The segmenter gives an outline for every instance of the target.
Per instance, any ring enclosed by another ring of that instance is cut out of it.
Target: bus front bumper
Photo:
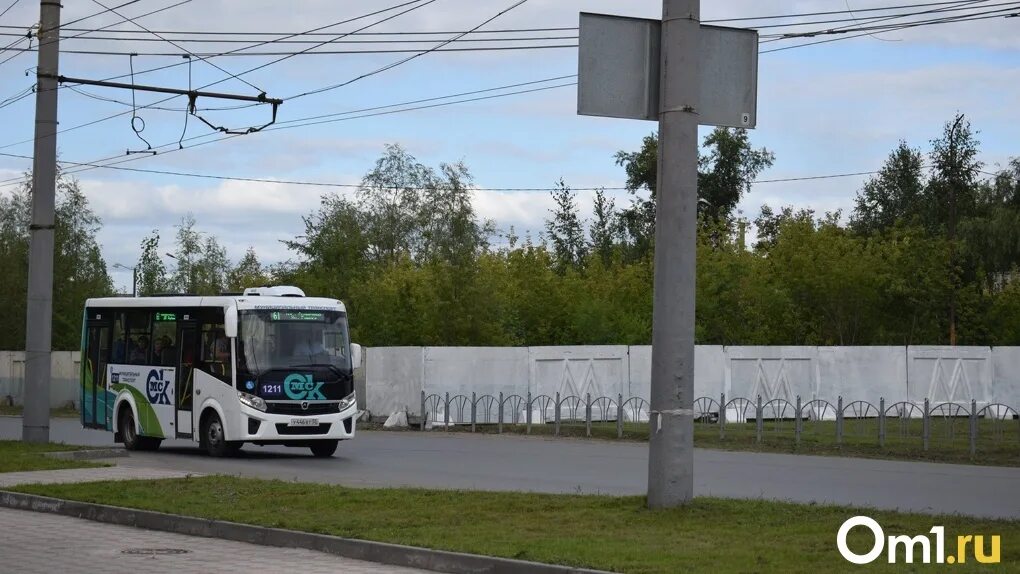
[[[356,404],[338,413],[302,415],[294,414],[276,414],[268,413],[242,405],[241,410],[243,415],[237,440],[246,442],[263,443],[282,443],[303,442],[315,440],[346,440],[354,438],[358,410]]]

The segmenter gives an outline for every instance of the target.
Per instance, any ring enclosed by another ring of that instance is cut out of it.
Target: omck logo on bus
[[[912,537],[907,535],[886,535],[879,523],[870,517],[856,516],[844,522],[837,533],[837,547],[843,558],[852,563],[860,565],[869,564],[881,558],[884,552],[889,564],[901,562],[910,564],[916,561],[925,564],[966,564],[970,556],[979,564],[995,564],[1000,562],[1000,535],[957,535],[955,548],[949,547],[950,555],[946,554],[946,535],[944,526],[935,526],[926,534],[920,534]],[[860,554],[849,548],[847,540],[849,532],[857,527],[861,527],[870,531],[870,535],[866,535],[868,552]]]
[[[325,382],[313,382],[313,375],[291,374],[284,381],[283,385],[285,394],[292,400],[325,400],[325,396],[320,390]]]
[[[146,394],[150,403],[160,405],[171,405],[172,403],[168,395],[170,388],[170,381],[166,380],[164,369],[151,369],[146,380]]]

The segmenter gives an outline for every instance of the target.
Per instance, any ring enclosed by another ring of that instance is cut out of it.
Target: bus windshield
[[[241,310],[240,315],[240,325],[238,343],[239,352],[248,372],[256,376],[273,371],[317,367],[323,367],[349,374],[351,367],[349,351],[347,318],[345,313],[334,311],[314,311],[291,309],[272,310]]]

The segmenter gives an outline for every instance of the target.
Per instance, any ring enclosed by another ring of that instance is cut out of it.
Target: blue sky
[[[1020,19],[1000,19],[922,28],[761,55],[757,125],[751,141],[777,153],[776,165],[761,177],[770,179],[875,170],[901,137],[923,150],[957,110],[966,113],[980,134],[984,162],[993,165],[1020,154],[1018,141],[1020,77]],[[548,187],[561,178],[575,187],[622,186],[623,173],[613,160],[614,151],[636,149],[642,137],[655,129],[654,123],[576,116],[576,89],[570,87],[486,101],[258,134],[142,159],[124,166],[250,177],[357,183],[388,143],[399,143],[426,164],[464,160],[481,188]],[[323,189],[285,185],[217,181],[92,169],[77,176],[105,225],[100,237],[108,263],[134,263],[142,236],[157,227],[168,243],[181,216],[192,211],[201,229],[217,235],[235,260],[251,244],[267,263],[292,257],[280,242],[303,232],[301,217],[316,208]],[[286,102],[280,111],[280,120],[346,111],[576,73],[576,50],[558,50],[430,54],[398,68],[331,91]],[[197,0],[138,21],[153,30],[298,32],[399,3],[362,0],[344,1]],[[401,58],[403,54],[298,56],[243,77],[275,98],[342,82]],[[487,29],[575,26],[580,10],[656,18],[662,8],[659,0],[532,0],[489,25]],[[762,204],[848,210],[864,177],[755,186],[740,207],[752,219]],[[465,30],[513,4],[509,0],[441,0],[371,30],[376,31]],[[128,115],[59,136],[61,159],[92,162],[144,147],[131,130]],[[551,203],[544,192],[478,192],[475,207],[501,227],[537,233]],[[703,3],[703,19],[847,9],[845,0],[729,0]],[[60,71],[67,76],[102,78],[129,73],[129,57],[63,54]],[[64,128],[131,109],[61,90],[60,121]],[[0,109],[0,146],[32,138],[34,97]],[[176,142],[182,132],[184,112],[144,110],[145,137],[155,145]],[[32,85],[25,71],[35,64],[34,54],[24,54],[0,67],[0,100]],[[80,39],[63,42],[62,49],[181,52],[163,42],[116,42]],[[269,114],[266,108],[209,113],[212,119],[237,127],[257,123]],[[187,87],[187,66],[136,77],[138,83]],[[24,0],[0,20],[0,25],[25,25],[37,19],[38,3]],[[270,60],[262,57],[221,57],[212,61],[235,74]],[[197,86],[224,78],[224,73],[202,62],[193,64],[191,81]],[[144,0],[120,10],[133,17],[175,3],[171,0]],[[0,157],[0,181],[31,167],[29,161]],[[95,3],[67,3],[64,22],[102,10]],[[133,60],[136,71],[180,61],[179,57],[139,56]],[[253,88],[232,79],[211,89],[251,95]],[[130,91],[82,88],[93,94],[130,102]],[[851,0],[854,10],[913,2]],[[120,20],[110,14],[81,22],[78,26],[97,27]],[[0,148],[2,152],[31,155],[31,143]],[[192,117],[188,137],[210,131]],[[128,273],[113,270],[118,287],[130,285]],[[138,104],[154,102],[161,97],[138,93]],[[187,44],[195,52],[217,49],[209,44]],[[580,192],[582,209],[590,209],[590,193]],[[183,97],[163,105],[181,108]],[[619,206],[628,202],[625,193],[617,193]],[[350,31],[355,23],[328,30]],[[138,29],[123,23],[114,29]]]

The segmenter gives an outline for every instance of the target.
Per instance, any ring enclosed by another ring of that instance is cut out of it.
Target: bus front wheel
[[[320,458],[325,458],[333,456],[338,447],[339,440],[322,440],[313,442],[308,446],[314,456]]]
[[[241,448],[244,443],[235,441],[226,441],[222,422],[216,413],[212,411],[204,420],[201,430],[201,444],[210,456],[221,457],[235,455]]]
[[[137,432],[133,414],[131,408],[125,407],[119,418],[119,431],[126,449],[130,451],[149,451],[158,449],[162,440],[152,437],[139,436]]]

